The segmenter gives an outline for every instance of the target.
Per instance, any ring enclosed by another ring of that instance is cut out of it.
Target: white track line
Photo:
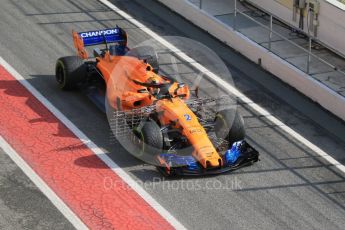
[[[282,122],[271,114],[265,109],[256,104],[237,89],[233,86],[216,75],[198,63],[183,52],[156,33],[146,27],[141,23],[125,12],[121,10],[107,0],[97,0],[102,3],[127,20],[133,24],[166,47],[173,51],[178,56],[203,73],[211,79],[216,82],[222,87],[226,90],[235,95],[242,101],[247,104],[254,110],[260,114],[266,117],[267,120],[269,120],[298,141],[306,146],[330,163],[336,167],[341,171],[345,173],[345,166],[329,155],[317,146],[289,127]]]
[[[0,146],[4,151],[12,160],[29,178],[36,186],[53,204],[72,224],[76,229],[88,229],[87,227],[64,202],[60,199],[50,187],[37,175],[34,171],[20,156],[0,135]]]
[[[90,149],[114,172],[123,180],[141,197],[156,211],[176,229],[187,229],[176,219],[163,207],[133,179],[108,156],[106,152],[101,149],[94,143],[80,130],[64,115],[53,105],[40,93],[22,76],[8,63],[0,56],[0,64],[17,80],[47,108],[83,142]],[[28,177],[34,176],[32,169]],[[21,168],[23,164],[20,165],[16,164]]]

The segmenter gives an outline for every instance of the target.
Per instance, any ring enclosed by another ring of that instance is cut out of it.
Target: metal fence
[[[300,33],[305,35],[308,41],[308,45],[306,48],[298,44],[287,37],[273,30],[274,21],[275,22],[280,20],[276,18],[271,14],[264,12],[263,13],[269,17],[268,21],[268,25],[266,25],[262,22],[256,19],[246,12],[240,11],[238,7],[238,0],[234,0],[234,9],[233,13],[228,13],[228,15],[233,14],[232,23],[225,23],[236,31],[241,33],[247,37],[255,41],[255,39],[252,39],[251,35],[247,33],[240,28],[239,23],[242,18],[243,21],[243,18],[250,21],[254,23],[261,28],[267,31],[267,46],[262,45],[262,43],[256,42],[270,51],[288,62],[309,75],[313,74],[312,69],[312,65],[320,69],[321,67],[320,65],[324,65],[323,68],[326,67],[327,71],[322,72],[330,72],[335,71],[345,76],[345,72],[340,69],[336,66],[330,63],[312,52],[312,47],[316,40],[313,36],[306,34],[298,29],[296,27],[296,31]],[[282,54],[272,48],[273,40],[273,36],[275,36],[287,43],[293,47],[298,49],[305,54],[306,58],[305,62],[296,64],[296,62],[290,61],[291,57],[286,57]],[[204,9],[205,0],[188,0],[196,5],[202,10]],[[216,18],[222,15],[215,15]]]

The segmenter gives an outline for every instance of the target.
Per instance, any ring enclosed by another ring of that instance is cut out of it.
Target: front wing
[[[165,162],[156,168],[157,170],[165,176],[194,176],[211,175],[215,175],[224,173],[236,170],[243,167],[251,165],[258,161],[259,161],[259,152],[256,150],[246,142],[243,141],[246,147],[242,149],[240,154],[234,163],[227,162],[224,158],[224,165],[221,167],[212,168],[208,169],[204,169],[198,162],[196,162],[192,156],[180,156],[172,155],[169,157],[165,157]],[[166,153],[165,156],[169,156]],[[159,156],[162,157],[162,154]],[[225,156],[222,157],[225,158]]]

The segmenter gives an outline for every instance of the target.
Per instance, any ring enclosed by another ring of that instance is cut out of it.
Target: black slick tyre
[[[153,156],[158,154],[162,152],[163,146],[163,136],[161,130],[159,126],[156,122],[152,120],[147,120],[149,121],[145,121],[140,130],[138,130],[138,134],[139,138],[142,142],[142,151],[146,154]]]
[[[234,142],[240,141],[244,139],[245,138],[245,134],[244,121],[242,117],[239,112],[235,109],[226,109],[228,110],[223,110],[219,112],[216,114],[215,123],[215,132],[217,137],[220,138],[224,139],[229,142],[229,147],[231,147]]]
[[[60,89],[65,90],[71,90],[76,88],[78,83],[80,83],[85,76],[86,74],[86,67],[83,61],[84,60],[77,56],[70,56],[66,57],[62,57],[57,60],[55,70],[55,74],[56,80]]]

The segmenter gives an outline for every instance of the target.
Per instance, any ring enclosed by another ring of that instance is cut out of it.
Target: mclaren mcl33
[[[152,47],[144,46],[131,49],[127,47],[127,34],[122,28],[115,28],[83,32],[73,32],[73,40],[78,55],[58,58],[56,65],[56,80],[60,88],[64,90],[78,89],[85,93],[103,112],[111,111],[111,126],[116,137],[125,137],[133,141],[140,151],[155,164],[158,170],[166,176],[185,175],[205,175],[222,173],[250,165],[259,160],[259,153],[245,141],[245,132],[243,119],[237,110],[232,108],[214,111],[214,104],[227,98],[197,98],[191,99],[191,89],[185,84],[160,73],[157,53]],[[93,48],[93,57],[89,57],[86,47],[103,44],[104,48]]]

